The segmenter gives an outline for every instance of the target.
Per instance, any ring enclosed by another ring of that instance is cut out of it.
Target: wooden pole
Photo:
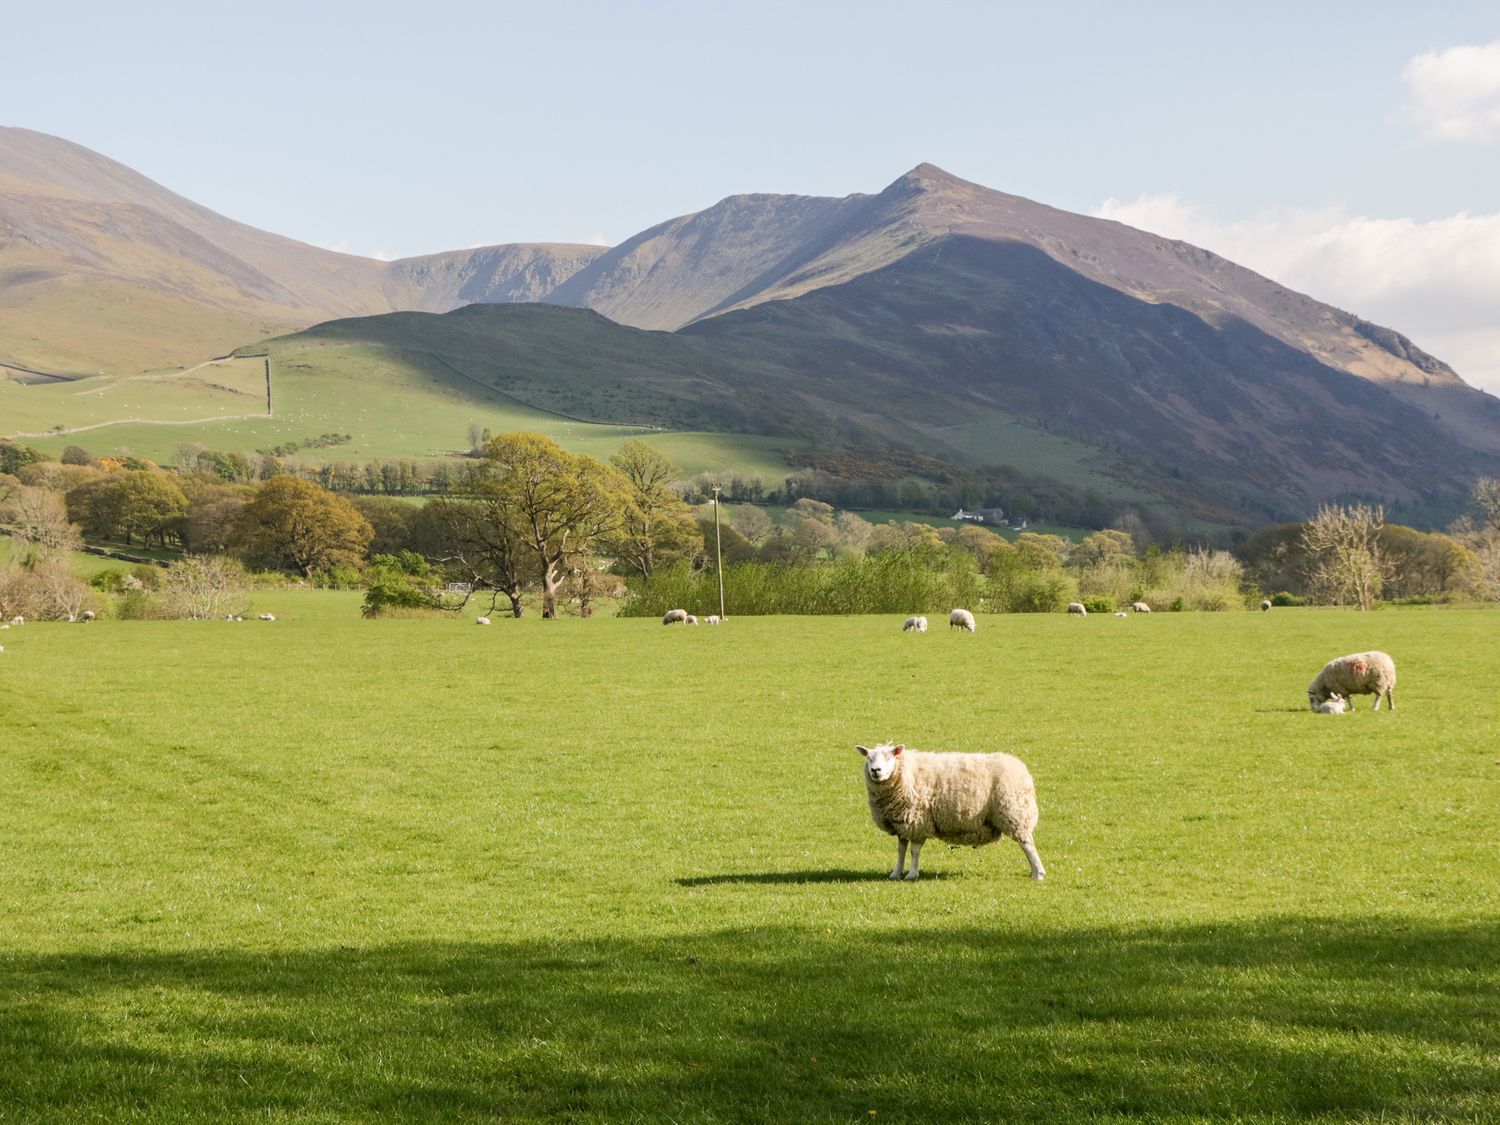
[[[267,356],[264,361],[265,378],[266,388],[267,416],[273,416],[272,403],[271,376],[269,357]]]
[[[716,567],[718,578],[720,618],[721,622],[725,617],[724,582],[722,568],[722,560],[720,536],[720,489],[717,485],[713,487],[714,498],[716,553]]]

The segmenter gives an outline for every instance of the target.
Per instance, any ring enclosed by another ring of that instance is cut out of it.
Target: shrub
[[[1085,597],[1082,603],[1089,613],[1114,613],[1117,604],[1114,598],[1106,595],[1094,595],[1096,596]]]
[[[243,566],[236,561],[223,556],[187,556],[168,567],[163,585],[161,604],[169,617],[198,620],[211,619],[242,613],[248,606],[248,577]]]

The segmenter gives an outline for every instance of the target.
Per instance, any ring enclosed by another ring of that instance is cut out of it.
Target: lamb
[[[902,632],[909,632],[926,633],[928,626],[928,622],[926,616],[913,616],[906,619],[902,628]]]
[[[1087,616],[1088,610],[1082,603],[1076,602],[1071,602],[1067,604],[1066,613],[1070,614],[1074,614],[1082,616]]]
[[[972,613],[966,609],[956,608],[951,610],[949,619],[950,629],[956,627],[973,634],[976,628],[975,619]]]
[[[491,619],[487,616],[476,617],[475,624],[482,626],[487,626],[491,625]]]
[[[1260,604],[1260,608],[1262,612],[1269,612],[1272,606],[1270,599],[1263,599]]]
[[[1328,662],[1309,685],[1307,693],[1310,706],[1316,711],[1322,703],[1337,694],[1345,698],[1366,693],[1375,695],[1373,710],[1379,710],[1381,695],[1385,696],[1389,710],[1394,710],[1393,689],[1396,682],[1396,669],[1391,656],[1379,650],[1343,656]]]
[[[683,609],[673,609],[666,612],[662,620],[663,625],[670,625],[676,623],[685,623],[689,614]]]
[[[1024,762],[1006,753],[933,753],[906,749],[903,745],[884,743],[871,747],[856,747],[865,758],[864,775],[871,814],[877,828],[898,838],[897,863],[889,878],[918,880],[921,847],[928,838],[978,847],[1005,836],[1017,840],[1026,856],[1032,880],[1041,881],[1046,873],[1032,840],[1039,815],[1033,780]],[[907,845],[911,844],[911,869],[905,873]]]
[[[26,618],[20,614],[12,618],[10,622],[11,625],[18,626],[24,625]]]
[[[1152,610],[1148,603],[1141,601],[1137,601],[1132,604],[1131,608],[1134,613],[1143,614],[1150,614]]]
[[[721,619],[719,615],[709,615],[703,619],[705,623],[711,625],[716,625],[720,623]]]
[[[1319,713],[1330,714],[1341,714],[1349,711],[1350,707],[1348,700],[1338,693],[1331,693],[1329,699],[1317,706],[1314,710]]]
[[[276,619],[275,615],[270,613],[261,613],[259,616],[259,620],[267,622],[274,622]],[[488,619],[486,618],[481,619],[487,623],[488,623]]]
[[[684,623],[687,625],[695,625],[699,624],[697,616],[691,614],[687,614]]]
[[[1115,611],[1113,615],[1118,618],[1127,618],[1127,613],[1123,611]]]

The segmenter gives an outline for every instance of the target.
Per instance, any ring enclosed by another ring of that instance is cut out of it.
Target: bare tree
[[[9,508],[8,530],[14,538],[28,546],[28,555],[35,559],[50,559],[81,545],[81,539],[76,526],[69,522],[67,509],[62,497],[57,493],[43,489],[21,486]]]
[[[1473,499],[1482,512],[1485,523],[1491,531],[1500,532],[1500,479],[1492,477],[1481,477],[1476,481],[1473,491]]]
[[[189,555],[175,562],[168,568],[163,586],[163,595],[172,616],[197,620],[221,618],[227,615],[243,613],[248,604],[249,579],[243,566],[237,561],[223,556],[205,555]]]
[[[1383,587],[1384,567],[1379,542],[1385,519],[1383,507],[1358,504],[1353,506],[1325,505],[1302,528],[1302,546],[1316,561],[1312,576],[1313,588],[1326,600],[1337,604],[1354,603],[1362,612],[1372,608]]]

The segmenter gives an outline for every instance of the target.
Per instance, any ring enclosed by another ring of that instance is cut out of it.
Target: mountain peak
[[[932,163],[923,162],[894,181],[887,190],[924,191],[931,191],[958,186],[969,186],[967,182]]]

